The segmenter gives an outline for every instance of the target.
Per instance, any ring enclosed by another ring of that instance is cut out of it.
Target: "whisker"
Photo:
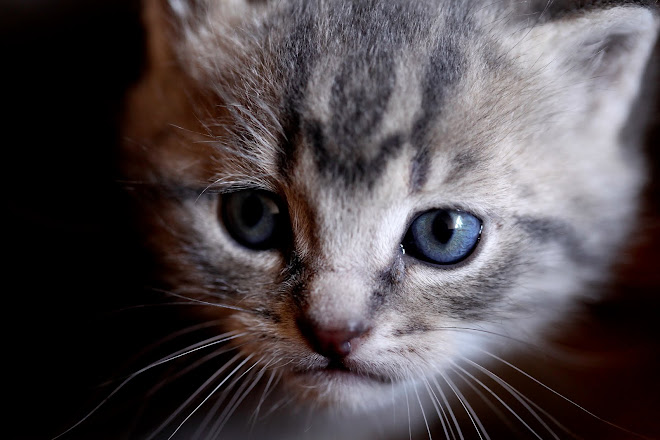
[[[145,309],[166,307],[177,306],[194,306],[207,305],[198,303],[200,302],[186,301],[179,301],[175,302],[173,301],[171,302],[166,302],[147,304],[141,304],[125,307],[108,312],[109,315],[122,313],[134,310],[138,310]]]
[[[167,356],[132,374],[131,377],[141,373],[151,368],[187,355],[200,350],[247,335],[247,333],[236,333],[234,330],[223,334],[214,336],[205,340],[191,345],[183,349],[177,351],[172,354]]]
[[[226,349],[217,350],[201,358],[177,372],[173,375],[169,375],[164,379],[154,386],[145,394],[144,398],[145,402],[152,398],[159,391],[166,386],[177,380],[183,376],[193,371],[211,360],[219,357],[226,353],[239,349],[244,344],[240,344]],[[194,399],[198,393],[202,391],[209,384],[205,383],[200,387],[198,392],[194,394],[190,399]],[[156,433],[161,431],[169,422],[160,425],[157,429]],[[190,402],[186,402],[176,410],[180,412]],[[224,363],[223,364],[223,368],[227,368],[229,363],[238,357],[238,355],[233,359]],[[176,417],[177,413],[173,416]]]
[[[397,415],[396,407],[395,390],[394,385],[395,385],[393,380],[390,387],[391,391],[392,409],[392,419],[395,424],[396,424],[396,413]]]
[[[166,295],[173,296],[178,298],[187,300],[197,304],[238,311],[254,314],[254,311],[235,306],[205,301],[194,298],[188,297],[182,294],[169,291],[163,289],[153,288],[154,291],[166,294]]]
[[[460,370],[487,391],[515,417],[536,437],[540,440],[543,440],[541,436],[513,409],[486,385],[464,369],[454,363],[455,372],[467,383],[469,383],[466,377],[459,373],[456,369]],[[534,411],[530,409],[528,405],[524,404],[525,408],[546,428],[555,439],[560,440],[557,436]]]
[[[433,391],[427,379],[423,378],[424,383],[432,403],[435,409],[442,426],[445,435],[445,439],[449,440],[449,435],[445,421],[447,419],[447,424],[449,423],[443,408],[434,392]],[[452,436],[455,440],[455,436],[452,430]]]
[[[469,403],[460,391],[450,379],[446,375],[439,371],[438,371],[441,376],[448,385],[452,391],[454,393],[465,410],[473,425],[479,437],[479,438],[483,440],[482,433],[486,439],[491,440],[487,433],[480,420]]]
[[[200,423],[198,423],[196,431],[192,438],[194,439],[198,439],[202,437],[202,433],[211,425],[227,397],[234,388],[240,382],[240,377],[237,376],[233,378],[231,382],[227,384],[220,394],[217,397],[212,407],[206,412],[204,417]],[[209,434],[203,436],[212,438],[213,436]],[[212,427],[206,432],[212,432]]]
[[[220,368],[208,379],[193,392],[178,408],[149,435],[145,440],[151,440],[171,423],[183,410],[221,374],[227,369],[237,360],[242,356],[238,352],[233,358],[228,361]]]
[[[456,371],[454,372],[469,386],[472,391],[480,397],[480,398],[497,417],[509,428],[511,432],[515,431],[517,429],[513,423],[509,419],[507,415],[502,411],[475,385],[470,381],[463,375]]]
[[[122,382],[106,397],[95,407],[73,425],[51,439],[56,440],[79,426],[93,415],[127,384],[136,377],[145,372],[151,369],[192,353],[245,335],[245,333],[230,336],[236,332],[227,332],[227,333],[210,338],[197,344],[190,346],[171,355],[154,362],[131,374]]]
[[[443,330],[468,331],[480,333],[487,335],[497,336],[504,339],[515,342],[530,348],[540,351],[540,352],[544,350],[543,348],[530,342],[504,334],[496,332],[489,330],[467,327],[451,326],[439,326],[437,327],[433,327],[433,330]]]
[[[403,382],[406,401],[407,411],[408,421],[409,439],[412,440],[412,431],[411,422],[410,407],[409,403],[408,392],[405,381]]]
[[[252,358],[255,354],[251,354],[245,359],[221,381],[221,383],[216,386],[198,406],[194,408],[169,436],[167,440],[171,440],[174,436],[189,419],[210,399],[225,382]]]
[[[429,438],[429,440],[432,440],[432,437],[428,422],[424,411],[423,405],[419,396],[419,394],[415,386],[413,384],[413,389],[414,391],[421,410],[425,426],[426,427]]]
[[[172,123],[168,123],[169,126],[177,129],[190,134],[199,135],[204,137],[213,138],[210,134],[204,133],[186,128]]]
[[[136,363],[138,359],[139,359],[165,343],[176,338],[205,328],[212,327],[223,321],[221,320],[212,320],[182,329],[171,334],[141,349],[139,353],[126,362],[128,365]],[[220,335],[216,335],[197,344],[186,347],[183,351],[193,348],[198,344],[204,344],[210,342],[216,338],[222,338],[236,332],[228,332]],[[109,381],[102,384],[104,386],[113,382]],[[168,355],[167,357],[175,355],[181,351]]]
[[[486,368],[467,358],[463,357],[464,360],[477,368],[501,386],[527,409],[530,413],[534,414],[532,410],[524,404],[525,402],[535,408],[535,410],[541,413],[553,422],[557,426],[565,432],[569,434],[574,438],[581,438],[565,426],[549,413],[502,378]],[[542,423],[539,416],[534,416]]]
[[[292,402],[294,401],[294,397],[285,395],[284,397],[283,397],[272,405],[266,413],[265,415],[264,413],[264,418],[266,418],[275,412],[282,407],[286,406]]]
[[[483,353],[503,363],[521,374],[565,401],[597,420],[610,426],[634,436],[646,440],[654,440],[651,438],[643,435],[609,421],[595,414],[584,407],[553,389],[519,368],[507,361],[494,354],[482,349],[481,350]]]
[[[207,362],[224,354],[238,349],[247,343],[235,345],[225,349],[215,351],[199,359],[171,376],[169,376],[164,380],[150,389],[146,396],[148,398],[152,396],[164,386],[185,375],[196,369]]]
[[[251,374],[249,378],[246,378],[240,388],[236,392],[223,411],[220,415],[216,424],[212,429],[213,434],[212,437],[217,437],[230,418],[245,398],[252,390],[261,379],[268,365],[265,365],[262,369],[256,372],[256,378],[252,379],[255,374]],[[256,361],[246,372],[241,375],[241,377],[245,376],[248,372],[258,365],[264,358],[265,356]]]
[[[503,339],[514,342],[534,351],[543,354],[543,356],[550,357],[566,362],[577,362],[581,365],[584,365],[589,359],[593,359],[594,355],[590,354],[588,359],[583,353],[574,353],[566,354],[565,349],[559,350],[550,345],[540,346],[532,342],[514,337],[506,334],[499,333],[494,331],[470,327],[450,326],[437,326],[432,329],[443,331],[448,330],[473,332],[491,336],[496,336]]]
[[[184,328],[174,332],[152,343],[141,349],[139,356],[143,356],[164,344],[179,337],[195,332],[199,330],[203,330],[209,328],[214,327],[223,322],[223,320],[217,319],[212,320],[201,323]]]
[[[253,364],[251,367],[241,371],[243,372],[232,379],[232,380],[225,388],[217,398],[210,410],[206,411],[206,415],[202,421],[198,426],[193,438],[199,438],[204,430],[208,427],[215,418],[217,422],[216,415],[231,392],[241,380],[254,366]],[[212,432],[216,428],[211,428],[208,432]],[[212,426],[217,426],[217,423]],[[214,437],[211,434],[210,437]]]
[[[454,426],[456,429],[460,439],[464,440],[461,427],[456,418],[455,414],[444,393],[441,386],[440,386],[435,377],[432,378],[434,384],[440,395],[452,419]]]
[[[268,368],[268,365],[266,365],[258,372],[255,378],[252,383],[247,389],[241,397],[236,403],[234,407],[229,412],[226,417],[227,420],[225,422],[230,418],[233,413],[239,406],[242,402],[252,391],[256,385],[260,382]],[[220,430],[223,428],[221,426]]]
[[[259,413],[262,406],[265,401],[272,391],[271,386],[274,388],[280,380],[281,376],[281,370],[272,370],[261,397],[250,419],[251,426],[249,431],[252,431],[255,425],[258,420]],[[277,377],[277,379],[274,378]]]

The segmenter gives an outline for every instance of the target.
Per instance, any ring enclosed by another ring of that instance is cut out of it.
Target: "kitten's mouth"
[[[353,414],[365,410],[369,411],[380,402],[385,401],[392,391],[394,380],[387,376],[370,371],[360,365],[345,365],[326,362],[325,365],[319,364],[289,370],[290,375],[287,379],[287,383],[298,398],[298,402],[308,405],[310,401],[320,409],[330,409],[334,411],[345,412]],[[383,399],[365,398],[382,395]]]
[[[306,369],[294,370],[294,374],[302,376],[311,376],[324,379],[345,380],[372,381],[373,382],[388,383],[392,383],[392,378],[373,372],[353,368],[342,362],[329,362],[326,366],[316,367]]]

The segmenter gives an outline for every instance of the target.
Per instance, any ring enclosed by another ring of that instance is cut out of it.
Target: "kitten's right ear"
[[[171,11],[180,17],[186,17],[199,11],[208,2],[201,0],[169,0],[166,2],[169,7]]]
[[[204,18],[213,17],[219,10],[224,15],[239,15],[244,14],[246,10],[253,7],[258,4],[266,3],[266,0],[158,0],[164,4],[165,9],[170,16],[174,18],[174,23],[186,26],[193,26],[197,23],[201,23]]]
[[[161,53],[165,51],[173,52],[175,60],[183,64],[186,69],[191,58],[199,61],[209,56],[204,50],[224,49],[222,40],[231,40],[230,35],[234,29],[241,29],[241,22],[248,18],[252,12],[261,10],[260,5],[264,5],[268,2],[261,0],[143,0],[143,18],[147,32],[150,53]]]
[[[211,7],[211,0],[158,0],[162,3],[165,13],[169,15],[173,24],[178,27],[194,26],[194,23],[199,21]]]
[[[165,125],[170,124],[184,125],[186,114],[193,114],[190,108],[190,92],[195,87],[189,73],[190,69],[181,57],[185,50],[186,39],[191,35],[190,29],[195,28],[194,21],[201,19],[203,10],[209,3],[205,0],[141,0],[141,18],[145,33],[145,66],[140,80],[128,93],[125,100],[122,130],[125,138],[131,140],[127,147],[135,150],[134,145],[141,144],[148,145],[151,139],[157,138]]]

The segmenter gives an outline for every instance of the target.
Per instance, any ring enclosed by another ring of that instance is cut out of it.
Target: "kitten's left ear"
[[[526,48],[541,58],[533,60],[536,65],[548,65],[555,78],[566,77],[575,84],[581,84],[583,92],[590,95],[587,99],[604,99],[612,103],[617,100],[619,105],[631,102],[637,94],[657,37],[660,24],[658,9],[652,6],[636,6],[628,5],[603,9],[590,9],[573,13],[562,18],[550,21],[533,29]]]
[[[628,82],[638,83],[646,65],[656,39],[660,22],[656,10],[643,7],[620,7],[587,14],[576,22],[585,29],[576,29],[574,36],[577,40],[577,44],[570,52],[569,63],[577,63],[576,68],[583,68],[588,76],[601,85],[612,85],[618,83],[625,88]]]

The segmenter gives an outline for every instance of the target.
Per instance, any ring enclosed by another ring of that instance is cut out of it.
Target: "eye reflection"
[[[449,265],[457,263],[468,257],[475,249],[480,239],[482,228],[482,222],[475,216],[464,211],[456,210],[438,209],[423,213],[414,220],[408,230],[402,244],[406,253],[420,260],[441,265]]]

